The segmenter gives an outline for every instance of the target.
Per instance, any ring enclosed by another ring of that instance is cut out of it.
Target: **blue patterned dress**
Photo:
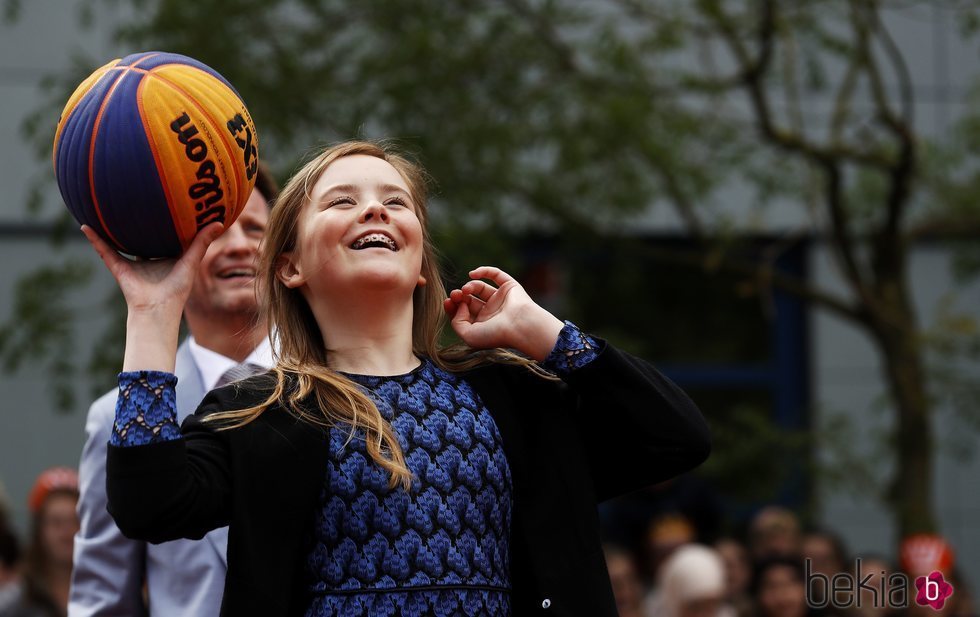
[[[385,377],[346,375],[364,388],[392,427],[414,478],[410,490],[388,488],[388,473],[373,463],[366,452],[363,430],[351,435],[349,426],[336,426],[329,431],[329,455],[306,559],[309,592],[313,599],[305,615],[312,616],[510,615],[509,544],[512,502],[512,481],[499,430],[482,401],[465,380],[424,358],[420,366],[408,374]],[[120,393],[112,444],[131,446],[180,438],[173,403],[174,376],[168,373],[142,371],[120,374]],[[595,342],[567,321],[545,367],[562,376],[595,358]]]

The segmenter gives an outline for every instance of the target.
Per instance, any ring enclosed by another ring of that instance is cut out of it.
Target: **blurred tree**
[[[923,233],[976,231],[980,214],[971,196],[979,178],[958,144],[940,144],[932,159],[958,163],[958,173],[925,164],[923,136],[915,131],[913,89],[906,64],[883,19],[883,2],[872,0],[661,0],[522,0],[435,2],[424,0],[226,0],[218,2],[171,0],[84,0],[82,16],[107,9],[120,18],[113,37],[132,50],[156,48],[189,54],[217,68],[242,92],[262,132],[265,156],[285,168],[290,155],[314,143],[356,136],[400,136],[440,182],[434,218],[443,251],[469,264],[472,255],[507,263],[505,235],[530,228],[560,234],[568,243],[610,241],[696,272],[738,274],[740,291],[765,296],[777,286],[863,329],[878,351],[896,416],[895,475],[889,494],[902,535],[936,528],[931,496],[933,442],[922,329],[913,308],[908,265],[909,244]],[[808,236],[827,240],[846,284],[842,289],[822,289],[771,266],[782,251]],[[42,157],[48,156],[54,119],[72,86],[105,59],[81,58],[73,70],[50,81],[51,104],[26,122]],[[695,250],[657,249],[633,240],[638,220],[660,211],[680,224],[695,241]],[[775,208],[797,212],[798,228],[779,234],[757,260],[737,250],[740,232],[762,229]],[[19,1],[7,0],[7,15],[16,15]],[[816,111],[814,98],[830,104]]]

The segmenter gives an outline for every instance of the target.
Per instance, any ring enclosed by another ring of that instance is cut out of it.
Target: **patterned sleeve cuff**
[[[560,377],[564,377],[575,370],[584,367],[598,356],[599,346],[596,340],[584,333],[571,322],[566,320],[564,326],[560,332],[554,348],[542,364],[544,368],[554,373]]]
[[[127,447],[179,439],[181,435],[177,423],[175,400],[176,375],[167,372],[142,370],[138,371],[120,373],[118,377],[119,393],[117,400],[114,426],[110,439],[110,445]]]

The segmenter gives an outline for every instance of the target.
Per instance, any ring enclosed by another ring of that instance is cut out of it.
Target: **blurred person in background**
[[[646,617],[734,617],[734,610],[725,600],[727,591],[725,567],[722,559],[718,552],[704,545],[689,544],[676,549],[661,566],[656,596],[644,607]]]
[[[624,548],[614,545],[604,544],[603,550],[619,617],[642,617],[643,587],[633,556]]]
[[[697,531],[698,540],[705,543],[711,543],[720,536],[725,522],[725,507],[716,489],[705,479],[694,473],[680,476],[616,499],[600,504],[600,517],[603,537],[607,542],[630,548],[642,546],[649,522],[666,514],[677,513],[683,515]]]
[[[802,554],[805,559],[810,559],[810,572],[819,573],[831,577],[838,573],[847,571],[851,568],[847,562],[848,556],[843,540],[834,532],[827,530],[811,530],[804,535],[802,541]]]
[[[656,585],[661,565],[677,548],[698,540],[697,530],[688,518],[677,512],[671,512],[652,519],[649,523],[646,530],[644,546],[646,574],[651,585]]]
[[[800,556],[802,542],[799,519],[793,512],[780,506],[767,506],[758,512],[750,523],[749,548],[754,561],[759,561],[776,556]]]
[[[71,574],[74,536],[79,527],[76,509],[79,494],[77,472],[71,468],[58,467],[45,470],[37,479],[29,495],[28,504],[32,516],[30,537],[23,568],[23,591],[17,603],[2,613],[2,617],[62,617],[66,615]]]
[[[0,615],[4,614],[7,609],[19,602],[22,589],[19,571],[21,552],[20,543],[11,525],[9,501],[2,481],[0,481]]]
[[[0,519],[4,522],[9,522],[10,518],[10,503],[3,480],[0,478]]]
[[[775,555],[763,559],[756,563],[751,590],[758,617],[807,617],[815,614],[807,605],[803,566],[801,558],[784,555]]]
[[[752,579],[752,563],[747,549],[744,544],[732,537],[726,537],[718,540],[714,545],[725,566],[726,582],[726,601],[732,606],[739,617],[746,617],[752,613],[752,603],[749,591]]]
[[[847,611],[848,617],[882,617],[898,615],[903,613],[901,608],[889,606],[889,593],[876,593],[868,589],[861,589],[860,594],[860,607],[856,604]],[[872,588],[881,591],[882,581],[888,581],[890,575],[898,571],[887,559],[875,555],[857,556],[855,563],[860,559],[860,570],[863,578],[868,574],[872,574],[872,579],[868,583]]]
[[[21,554],[20,543],[14,531],[9,524],[9,520],[5,511],[0,511],[0,616],[7,615],[6,611],[20,602],[23,589],[19,572]]]

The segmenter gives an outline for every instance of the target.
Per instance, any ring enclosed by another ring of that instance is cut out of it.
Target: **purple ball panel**
[[[64,122],[58,142],[55,164],[57,181],[59,189],[70,212],[79,223],[89,225],[104,238],[111,243],[98,217],[91,195],[91,186],[89,180],[89,157],[93,127],[103,102],[122,72],[111,69],[98,80],[78,102]]]
[[[97,201],[107,225],[127,253],[147,257],[177,256],[183,251],[172,219],[165,192],[137,105],[137,91],[144,74],[137,72],[127,72],[121,79],[114,94],[108,102],[95,139],[93,179]]]

